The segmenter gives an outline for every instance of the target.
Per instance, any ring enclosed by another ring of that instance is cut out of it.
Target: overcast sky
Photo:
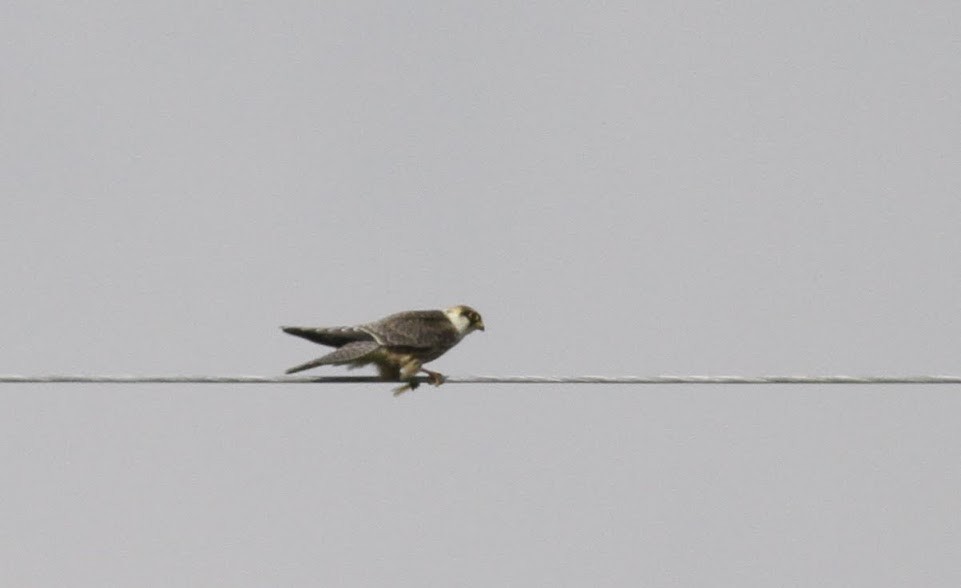
[[[482,312],[487,327],[429,366],[450,375],[865,374],[961,374],[961,4],[880,0],[854,3],[582,2],[5,2],[0,12],[0,322],[0,374],[277,374],[324,351],[278,330],[281,324],[330,325],[368,321],[398,310],[469,304]],[[447,385],[392,398],[391,385],[215,386],[6,385],[0,386],[0,575],[8,586],[961,586],[961,386],[573,386]]]

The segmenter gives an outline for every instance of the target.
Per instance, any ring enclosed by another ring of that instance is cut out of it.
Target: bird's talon
[[[443,374],[422,368],[421,368],[423,372],[427,374],[427,382],[435,386],[439,386],[445,382],[447,378]]]
[[[393,396],[397,397],[398,396],[409,390],[415,390],[420,384],[420,382],[414,381],[410,381],[405,384],[393,389]]]

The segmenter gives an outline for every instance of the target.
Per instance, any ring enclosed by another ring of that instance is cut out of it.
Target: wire
[[[450,384],[832,384],[961,384],[961,376],[943,375],[895,376],[861,376],[827,375],[823,376],[783,375],[750,376],[698,375],[620,376],[497,376],[470,375],[446,377],[445,383]],[[38,376],[0,375],[0,383],[41,384],[337,384],[384,383],[378,376],[258,376],[248,375],[226,376],[182,375],[44,375]],[[427,382],[426,378],[420,377],[416,381],[423,383]]]

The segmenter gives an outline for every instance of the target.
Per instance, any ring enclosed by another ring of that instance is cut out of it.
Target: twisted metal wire
[[[594,375],[572,376],[511,376],[468,375],[447,377],[445,384],[677,384],[906,384],[961,384],[961,376],[949,375],[883,376],[811,375],[772,375],[752,376],[730,375],[669,375],[647,376],[604,376]],[[41,384],[294,384],[338,384],[383,383],[381,378],[374,376],[258,376],[252,375],[220,376],[194,375],[0,375],[0,383]],[[427,382],[426,378],[420,377],[416,380],[422,383]]]

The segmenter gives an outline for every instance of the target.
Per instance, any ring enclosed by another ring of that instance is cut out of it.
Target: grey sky
[[[486,329],[430,366],[449,374],[958,374],[961,324],[961,45],[957,2],[866,3],[369,3],[5,3],[0,20],[0,177],[1,373],[277,374],[323,350],[282,334],[277,325],[355,323],[405,309],[470,304],[484,314]],[[955,586],[961,584],[961,440],[959,387],[739,387],[447,386],[393,398],[384,386],[2,386],[0,418],[0,574],[10,586],[518,585],[523,586]]]

